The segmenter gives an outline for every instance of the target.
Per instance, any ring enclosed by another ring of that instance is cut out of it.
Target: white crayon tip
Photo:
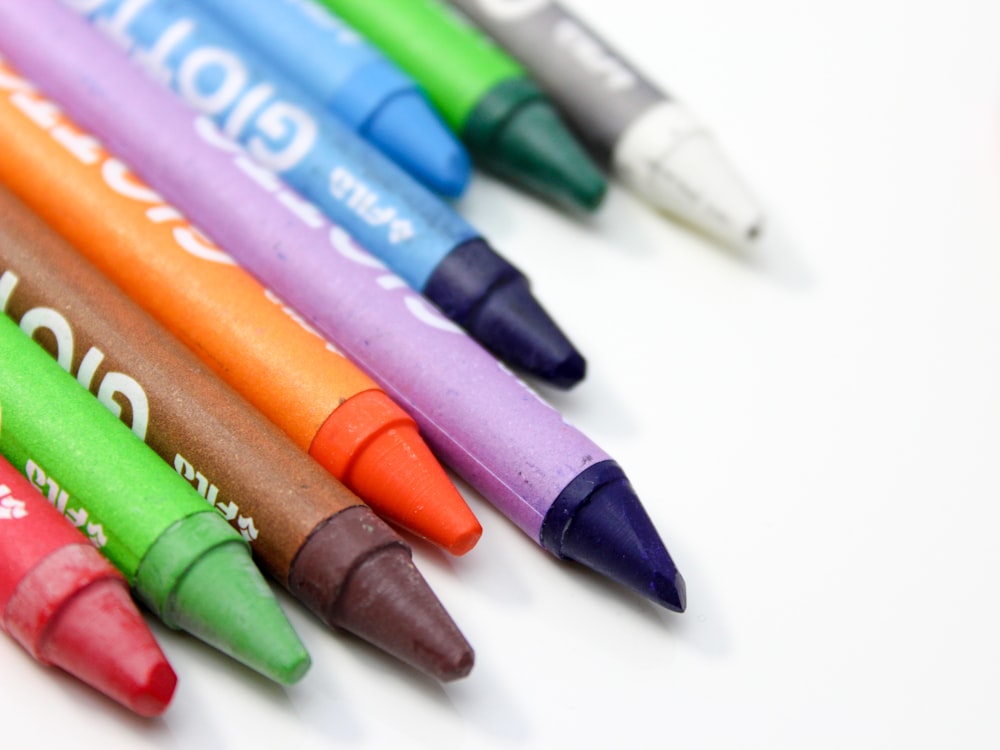
[[[676,102],[666,101],[652,108],[633,123],[618,141],[613,157],[614,171],[626,185],[657,208],[667,212],[731,246],[744,247],[758,239],[763,230],[763,214],[760,207],[718,148],[710,132]]]

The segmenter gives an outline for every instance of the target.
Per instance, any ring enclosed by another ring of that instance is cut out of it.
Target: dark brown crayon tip
[[[348,508],[332,517],[311,535],[295,557],[289,575],[289,589],[328,625],[344,629],[421,671],[444,682],[467,676],[475,662],[473,650],[412,561],[410,549],[403,540],[365,505]]]

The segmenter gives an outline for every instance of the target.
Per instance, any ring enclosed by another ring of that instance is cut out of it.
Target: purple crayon
[[[210,123],[126,61],[125,55],[87,26],[86,22],[52,0],[0,0],[0,52],[90,131],[265,284],[291,304],[414,416],[428,441],[442,459],[529,536],[559,558],[577,561],[670,609],[685,610],[685,584],[623,471],[611,458],[464,333],[269,172],[264,171]],[[43,37],[58,44],[38,44]]]

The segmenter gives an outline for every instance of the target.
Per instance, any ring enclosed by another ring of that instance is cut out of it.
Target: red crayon
[[[39,662],[61,668],[141,716],[161,715],[171,700],[176,683],[175,674],[134,603],[123,575],[6,460],[0,455],[0,627]]]

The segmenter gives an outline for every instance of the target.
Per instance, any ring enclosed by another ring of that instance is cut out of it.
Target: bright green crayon
[[[0,450],[61,512],[83,531],[128,580],[136,596],[168,626],[188,632],[274,680],[287,684],[297,681],[310,666],[308,654],[252,560],[246,542],[192,487],[5,315],[0,315],[0,402],[4,407],[0,432]],[[136,388],[136,382],[119,373],[103,373],[109,397],[117,388]],[[93,347],[85,353],[79,369],[94,373],[102,355]]]
[[[420,84],[447,124],[460,136],[477,162],[498,175],[558,203],[592,211],[602,202],[606,189],[605,178],[562,121],[553,106],[520,65],[473,27],[437,0],[319,0],[323,5],[364,35]]]

